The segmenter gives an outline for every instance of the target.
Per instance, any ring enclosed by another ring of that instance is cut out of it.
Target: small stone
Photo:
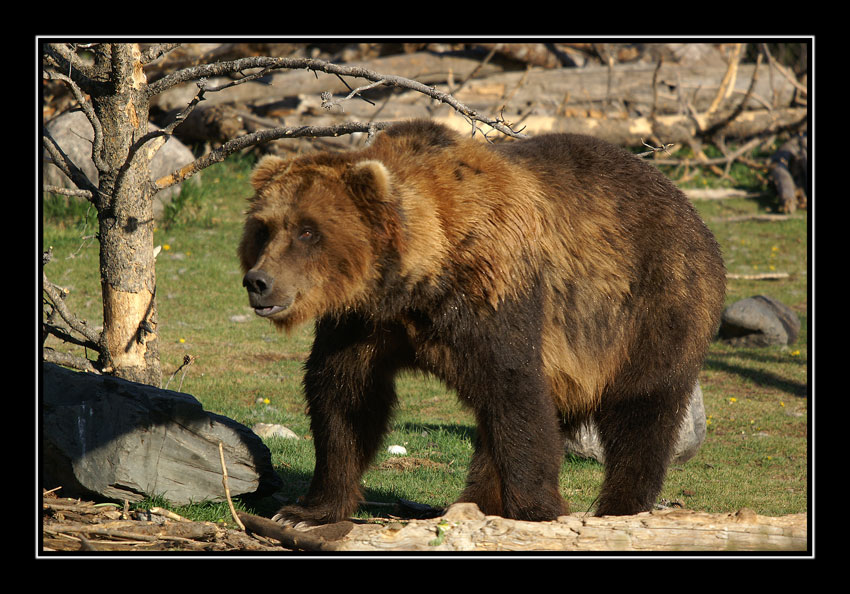
[[[398,455],[402,456],[407,454],[406,448],[400,445],[392,445],[387,448],[387,452],[391,455]]]
[[[290,439],[298,439],[298,435],[290,429],[282,425],[278,424],[256,423],[252,428],[253,432],[262,438],[275,437]]]

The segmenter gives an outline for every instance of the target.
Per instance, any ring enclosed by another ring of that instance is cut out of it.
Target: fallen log
[[[495,110],[510,97],[505,114],[512,114],[534,104],[540,111],[563,116],[585,116],[594,111],[624,111],[648,113],[654,109],[656,113],[677,113],[686,106],[697,113],[731,110],[743,101],[745,110],[792,106],[799,94],[793,83],[781,77],[767,77],[767,67],[762,65],[757,71],[755,64],[739,64],[736,76],[728,93],[711,109],[728,69],[726,65],[679,64],[665,63],[658,69],[657,64],[645,62],[612,66],[595,66],[496,73],[469,82],[455,95],[458,100],[472,107],[486,112]],[[760,71],[750,92],[749,89],[753,76]]]
[[[561,517],[551,522],[526,522],[485,515],[473,504],[451,505],[442,516],[430,519],[354,520],[303,530],[282,526],[270,520],[242,512],[237,512],[248,531],[234,530],[214,522],[194,522],[159,509],[122,511],[120,507],[64,498],[46,493],[43,498],[42,541],[43,551],[235,551],[285,555],[295,550],[324,554],[341,555],[356,551],[377,554],[392,552],[435,553],[516,552],[727,552],[806,552],[808,548],[806,513],[775,517],[762,516],[746,509],[731,514],[713,514],[680,509],[669,509],[630,516],[597,518],[576,514]]]
[[[430,520],[413,520],[382,525],[368,524],[358,525],[336,545],[338,551],[490,552],[494,551],[653,552],[713,551],[736,552],[807,551],[807,514],[796,514],[778,517],[761,516],[747,509],[728,514],[713,514],[681,509],[671,509],[617,517],[585,517],[579,514],[564,516],[553,522],[528,522],[483,515],[474,504],[454,504],[443,517]]]

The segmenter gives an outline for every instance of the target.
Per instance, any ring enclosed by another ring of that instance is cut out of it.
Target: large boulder
[[[698,381],[692,392],[685,420],[680,430],[672,462],[674,464],[682,464],[697,454],[706,436],[706,418],[701,387]],[[567,440],[566,451],[579,457],[594,459],[604,464],[605,458],[604,453],[595,424],[591,420],[571,439]]]
[[[224,499],[219,447],[222,442],[231,495],[268,495],[280,489],[281,481],[271,464],[270,452],[258,436],[245,426],[223,416],[204,411],[200,403],[192,396],[106,376],[74,372],[46,362],[42,364],[42,414],[41,437],[42,486],[46,488],[61,486],[63,496],[137,501],[149,496],[162,496],[176,505]]]
[[[733,303],[724,310],[718,336],[725,341],[736,346],[751,347],[760,347],[776,345],[790,345],[796,341],[801,325],[799,318],[789,307],[775,299],[764,295],[757,295]]]

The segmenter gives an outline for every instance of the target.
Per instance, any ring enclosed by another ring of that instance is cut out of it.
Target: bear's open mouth
[[[273,315],[286,309],[287,308],[283,306],[275,305],[276,306],[260,307],[255,307],[254,310],[256,314],[263,317],[267,317]]]

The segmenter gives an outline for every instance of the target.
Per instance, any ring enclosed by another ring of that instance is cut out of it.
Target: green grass
[[[155,245],[163,246],[157,259],[158,332],[164,384],[189,353],[196,361],[170,381],[169,388],[193,394],[207,408],[250,426],[257,422],[285,424],[302,437],[298,440],[268,439],[273,462],[287,485],[278,497],[289,502],[305,492],[313,469],[313,450],[301,387],[301,357],[309,351],[312,330],[308,325],[285,335],[254,315],[247,304],[235,251],[239,240],[252,159],[239,157],[205,170],[200,187],[190,189],[155,231]],[[756,294],[768,294],[792,307],[803,323],[797,344],[782,348],[744,349],[713,343],[700,378],[709,419],[707,439],[696,457],[671,471],[661,497],[700,511],[731,512],[746,506],[765,516],[805,512],[808,505],[808,367],[807,212],[801,211],[789,222],[723,222],[724,217],[769,212],[773,203],[767,198],[697,202],[698,208],[719,239],[730,273],[786,271],[791,277],[777,281],[729,281],[727,303]],[[423,374],[406,374],[397,381],[400,404],[381,453],[363,479],[367,501],[392,502],[399,498],[437,506],[447,505],[460,494],[472,450],[473,420],[441,383]],[[60,197],[45,204],[44,246],[53,246],[54,260],[46,269],[50,280],[69,289],[68,306],[96,325],[102,320],[96,240],[82,238],[95,233],[97,224],[93,211]],[[600,486],[603,468],[598,463],[568,456],[562,467],[561,489],[574,511],[590,510]],[[197,519],[230,519],[226,507],[210,504],[181,508],[176,512]],[[280,501],[237,502],[242,509],[270,515]],[[409,454],[401,461],[385,454],[387,444],[404,444]],[[758,179],[734,172],[748,188],[769,192]],[[386,508],[364,508],[359,514],[384,513]],[[719,183],[697,179],[690,183]]]

